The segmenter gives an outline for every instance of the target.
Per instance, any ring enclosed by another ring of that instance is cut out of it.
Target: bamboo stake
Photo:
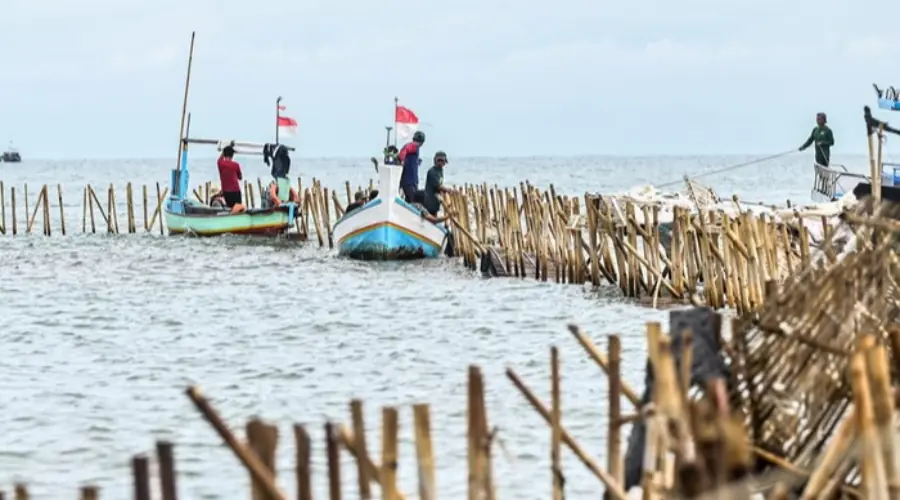
[[[561,426],[560,432],[562,440],[569,448],[582,462],[606,487],[608,492],[614,500],[626,500],[626,494],[621,485],[597,464],[595,460],[591,458],[565,429]],[[506,371],[507,376],[532,406],[544,419],[550,425],[551,419],[550,413],[545,406],[524,383],[513,370],[508,368]]]
[[[156,444],[156,453],[159,471],[160,491],[162,500],[177,500],[176,476],[174,462],[173,445],[166,441],[158,441]]]
[[[398,416],[397,409],[390,407],[385,407],[382,411],[382,455],[381,474],[382,500],[395,500],[398,498],[397,493],[397,464]]]
[[[560,384],[559,361],[558,349],[555,346],[551,348],[551,396],[552,400],[551,421],[551,471],[553,482],[553,500],[563,500],[564,496],[563,487],[564,479],[561,466],[561,403]]]
[[[334,425],[330,422],[326,422],[325,429],[327,456],[329,485],[329,496],[330,500],[341,500],[342,495],[341,488],[340,458],[337,438],[334,429]]]
[[[294,431],[296,451],[296,464],[295,469],[297,480],[297,500],[312,500],[311,477],[311,440],[303,425],[295,424],[293,427]]]
[[[61,228],[61,234],[66,236],[66,226],[63,200],[61,184],[57,184],[58,199],[59,209]],[[0,183],[0,206],[3,202],[2,197],[2,183]],[[5,215],[3,216],[4,220],[3,222],[5,225]]]
[[[419,500],[434,500],[436,497],[436,492],[434,462],[431,437],[431,430],[429,406],[425,404],[417,404],[413,406],[414,415],[415,437],[418,467]]]
[[[361,500],[371,500],[370,480],[365,461],[365,457],[368,457],[362,401],[355,399],[350,402],[352,423],[353,427],[355,454],[356,457],[363,457],[362,459],[357,458],[357,471],[359,494]]]
[[[260,482],[271,497],[278,500],[286,500],[286,496],[278,487],[273,477],[264,464],[254,452],[239,442],[208,402],[197,387],[192,386],[187,389],[186,393],[196,407],[249,471],[256,480]]]

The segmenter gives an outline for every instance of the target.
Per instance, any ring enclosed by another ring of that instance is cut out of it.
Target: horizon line
[[[459,155],[455,158],[474,159],[535,159],[558,158],[692,158],[715,157],[762,157],[771,156],[773,153],[673,153],[639,154],[605,153],[574,154],[568,153],[566,154],[530,154],[508,155]],[[175,161],[173,157],[153,156],[142,157],[138,156],[127,157],[121,156],[99,157],[86,156],[88,157],[37,157],[29,158],[23,157],[22,164],[31,161],[120,161],[124,160],[161,161]],[[359,160],[368,161],[373,155],[367,156],[291,156],[296,160]],[[833,152],[833,156],[866,156],[867,152],[847,153]],[[216,159],[218,156],[195,155],[194,158],[209,159]]]

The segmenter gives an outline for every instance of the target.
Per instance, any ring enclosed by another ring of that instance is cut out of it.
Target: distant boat
[[[17,163],[22,161],[20,153],[12,146],[11,142],[10,145],[4,153],[0,156],[0,160],[11,163]]]

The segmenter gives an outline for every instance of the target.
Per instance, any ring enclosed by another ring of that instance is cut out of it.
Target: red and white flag
[[[296,120],[290,117],[284,116],[279,114],[277,124],[279,131],[279,135],[287,136],[291,137],[296,135],[297,131],[298,124]],[[284,106],[279,106],[280,111],[285,109]]]
[[[395,113],[395,136],[398,144],[404,144],[410,141],[415,132],[418,130],[419,120],[415,113],[407,107],[397,105]]]

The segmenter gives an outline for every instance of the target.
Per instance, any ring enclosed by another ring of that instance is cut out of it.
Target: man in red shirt
[[[218,159],[217,164],[220,177],[220,182],[223,196],[228,207],[234,207],[234,205],[242,203],[242,195],[241,186],[242,174],[240,165],[233,158],[235,152],[233,146],[226,146],[223,150],[221,155]]]

